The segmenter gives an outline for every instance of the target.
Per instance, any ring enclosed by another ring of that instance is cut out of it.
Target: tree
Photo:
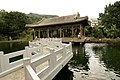
[[[105,7],[104,13],[99,13],[99,18],[101,20],[101,22],[105,29],[107,29],[108,33],[107,35],[109,35],[109,32],[110,34],[112,33],[110,33],[111,32],[111,29],[112,31],[115,31],[115,30],[112,30],[112,28],[116,28],[117,29],[117,32],[116,35],[118,35],[120,37],[120,1],[115,2],[114,4],[109,4],[108,6],[107,5]],[[110,31],[110,32],[109,31]],[[112,34],[113,35],[113,34]],[[119,34],[119,35],[118,34]]]
[[[109,28],[104,27],[106,28],[104,28],[105,35],[106,33],[105,37],[114,38],[116,38],[120,35],[118,34],[119,30],[115,27],[117,26],[113,25]]]
[[[5,32],[7,28],[6,27],[6,22],[4,18],[4,16],[9,12],[4,11],[6,10],[1,10],[0,13],[0,35],[6,35],[6,32]]]
[[[11,12],[13,11],[9,12],[1,11],[1,15],[2,19],[0,20],[0,24],[1,34],[8,36],[8,39],[13,39],[11,38],[15,39],[13,38],[18,38],[21,32],[22,33],[25,29],[26,31],[25,25],[29,22],[28,18],[29,19],[26,15],[26,14],[19,12],[15,11],[17,12]]]
[[[104,37],[102,27],[100,26],[96,26],[92,28],[92,35],[96,38],[100,38]]]
[[[28,24],[36,22],[42,19],[43,18],[57,17],[55,16],[57,15],[46,15],[32,14],[34,13],[27,14],[15,11],[8,12],[4,10],[1,10],[0,13],[0,40],[1,40],[5,40],[4,39],[1,39],[4,37],[5,39],[6,41],[6,37],[8,37],[8,40],[13,39],[26,39],[24,40],[28,39],[27,40],[31,38],[32,36],[33,30],[31,29],[25,28],[25,25]]]

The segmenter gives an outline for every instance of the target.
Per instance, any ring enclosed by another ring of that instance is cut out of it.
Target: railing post
[[[30,54],[29,47],[27,45],[25,48],[26,53],[25,51],[24,58],[26,57],[30,57],[31,59],[31,52]]]
[[[62,53],[63,57],[64,58],[65,58],[67,53],[66,52],[66,47],[67,46],[63,45],[63,55]]]
[[[25,75],[25,80],[29,80],[29,77],[28,72],[26,66],[29,65],[30,65],[30,58],[26,57],[28,58],[24,58],[23,61],[24,65],[24,69],[25,73],[24,71]]]
[[[27,57],[23,59],[24,66],[31,64],[30,63],[30,59],[31,58]]]
[[[41,43],[39,46],[40,53],[43,54],[43,45]]]
[[[70,52],[72,52],[72,42],[69,42],[70,46]]]
[[[60,38],[60,43],[62,43],[62,38]]]
[[[50,50],[51,56],[50,64],[52,67],[53,69],[55,67],[56,63],[56,58],[55,51],[52,47]]]
[[[30,40],[29,42],[29,47],[32,47]]]
[[[4,60],[4,55],[3,57],[4,53],[3,51],[0,51],[0,72],[3,72],[4,70],[4,66],[5,68],[4,63],[5,65]],[[6,64],[6,66],[7,66],[7,65]]]

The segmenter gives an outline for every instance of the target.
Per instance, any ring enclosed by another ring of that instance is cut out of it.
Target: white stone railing
[[[43,52],[43,48],[46,44],[48,48],[49,49],[53,48],[53,49],[57,50],[58,49],[63,49],[61,48],[66,47],[66,50],[63,51],[67,51],[67,52],[72,50],[72,49],[69,45],[65,45],[64,43],[64,46],[61,42],[61,39],[56,39],[55,37],[55,40],[51,38],[49,39],[45,39],[47,38],[43,39],[43,38],[41,39],[39,40],[41,41],[29,42],[29,48],[28,46],[23,50],[18,51],[6,54],[3,53],[5,52],[0,51],[0,77],[4,76],[14,71],[23,67],[23,58],[29,57],[31,60],[34,60],[38,58],[38,57],[43,55],[44,54]],[[21,56],[22,56],[22,58],[18,60],[13,61],[9,61],[14,58],[18,57]],[[58,53],[61,51],[63,53],[61,50],[58,50],[58,52],[56,51],[56,55]]]
[[[6,54],[3,54],[5,53],[1,51],[0,54],[0,77],[1,77],[10,73],[14,71],[23,67],[23,58],[28,57],[33,58],[31,59],[35,58],[35,57],[43,54],[43,48],[40,44],[39,46],[31,48],[27,46],[26,45],[25,50],[22,50],[10,53]],[[21,55],[21,59],[17,60],[13,61],[15,60],[11,61],[11,59],[15,58],[14,59],[17,57],[20,57]]]
[[[62,47],[62,43],[63,45],[62,40],[61,38],[40,38],[39,42],[38,40],[37,40],[33,42],[30,42],[29,40],[29,46],[31,47],[35,46],[33,47],[40,45],[44,46],[42,47],[46,46],[52,48],[58,48]]]
[[[72,57],[73,55],[72,51],[72,47],[71,43],[65,45],[64,46],[56,50],[54,48],[52,49],[51,47],[50,52],[51,53],[44,55],[40,56],[36,59],[34,60],[29,59],[31,58],[24,58],[25,75],[25,80],[52,80],[53,77],[63,68]],[[40,69],[36,69],[40,67],[39,66],[42,66],[39,68],[43,68],[39,70]]]
[[[12,52],[14,53],[5,54],[2,52],[0,52],[0,77],[1,77],[9,73],[10,73],[15,70],[22,67],[23,64],[22,59],[12,62],[9,61],[11,60],[9,59],[14,58],[21,55],[22,57],[25,52],[25,50],[20,50],[22,51]]]
[[[62,38],[40,38],[40,41],[51,41],[58,42],[62,42]]]

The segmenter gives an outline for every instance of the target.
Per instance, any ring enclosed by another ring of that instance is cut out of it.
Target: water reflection
[[[101,63],[103,60],[104,66],[108,69],[106,71],[110,72],[114,72],[116,75],[116,76],[120,77],[120,59],[119,61],[120,57],[120,51],[119,53],[120,48],[120,45],[115,44],[111,45],[108,45],[104,47],[94,47],[94,51],[95,51],[99,52],[97,51],[101,52],[98,54],[102,54],[102,56],[100,58]]]
[[[69,67],[70,70],[74,72],[74,74],[72,75],[74,75],[73,79],[75,80],[79,80],[85,77],[86,76],[88,76],[89,67],[88,64],[89,60],[88,62],[89,58],[85,53],[84,50],[85,48],[81,46],[74,46],[73,48],[73,52],[74,56],[73,57],[69,62],[70,66]]]
[[[120,49],[119,45],[116,45],[112,46],[114,45],[102,44],[85,44],[84,47],[80,46],[74,46],[73,49],[74,56],[70,62],[68,63],[70,64],[69,69],[73,72],[74,78],[73,76],[73,80],[120,80],[120,76],[119,78],[120,72],[120,64],[119,66],[120,62],[119,60],[120,56],[119,49]]]
[[[75,46],[74,48],[73,46],[73,57],[69,63],[70,63],[71,68],[75,68],[79,70],[83,70],[83,69],[87,71],[89,70],[88,63],[88,57],[85,55],[84,51],[84,47],[79,46]]]

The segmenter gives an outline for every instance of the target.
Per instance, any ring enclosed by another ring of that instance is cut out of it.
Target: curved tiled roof
[[[64,24],[73,23],[80,22],[86,20],[88,20],[88,17],[87,16],[83,17],[80,17],[79,13],[76,14],[72,15],[65,16],[59,17],[50,18],[44,19],[43,19],[40,21],[34,24],[27,24],[26,27],[35,27],[46,26],[55,25]]]

